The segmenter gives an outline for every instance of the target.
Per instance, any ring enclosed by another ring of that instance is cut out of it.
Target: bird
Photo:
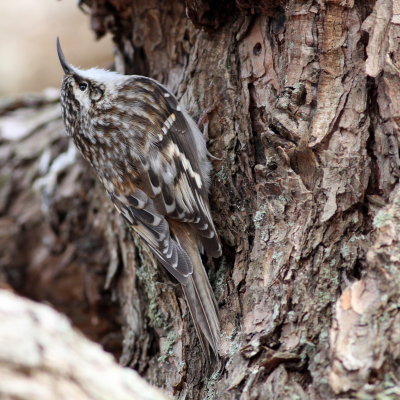
[[[57,52],[64,75],[62,80],[60,100],[63,120],[67,132],[82,155],[91,165],[113,204],[129,226],[147,245],[158,261],[181,284],[202,349],[208,360],[213,356],[217,358],[220,335],[220,323],[217,303],[202,261],[202,254],[215,258],[222,256],[221,244],[211,215],[208,197],[211,165],[207,157],[208,153],[203,135],[192,118],[171,92],[159,82],[149,77],[137,75],[123,75],[116,72],[97,68],[84,70],[68,64],[57,37]]]

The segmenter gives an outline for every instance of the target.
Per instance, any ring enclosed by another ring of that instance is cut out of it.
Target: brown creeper
[[[67,131],[84,157],[92,165],[114,204],[132,229],[144,240],[160,262],[181,284],[203,349],[209,355],[208,343],[216,355],[220,331],[217,307],[200,255],[205,250],[208,256],[217,257],[221,256],[221,247],[209,209],[208,196],[210,164],[207,159],[206,145],[201,133],[192,119],[169,91],[155,80],[141,76],[126,76],[113,72],[97,69],[81,70],[68,64],[57,39],[57,49],[60,62],[65,74],[62,82],[61,97],[62,114]]]

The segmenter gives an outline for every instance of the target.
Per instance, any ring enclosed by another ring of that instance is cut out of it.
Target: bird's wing
[[[120,190],[118,194],[114,193],[110,194],[113,202],[115,206],[125,219],[129,225],[147,244],[157,258],[164,266],[180,283],[185,284],[188,278],[193,272],[193,265],[187,253],[171,235],[169,225],[164,216],[158,213],[155,209],[153,201],[141,190],[130,185],[129,190],[129,194]]]
[[[128,169],[132,171],[130,181],[126,181],[122,184],[115,183],[116,190],[110,194],[116,206],[131,226],[147,243],[159,260],[178,281],[184,283],[194,270],[189,256],[179,241],[179,237],[170,229],[169,220],[190,225],[199,237],[199,247],[204,248],[207,254],[214,257],[221,256],[221,246],[211,217],[208,200],[208,180],[209,164],[206,158],[206,147],[201,133],[194,122],[180,106],[175,97],[156,81],[142,77],[136,77],[128,86],[137,107],[133,108],[129,124],[133,138],[126,141],[137,148],[131,149],[136,158],[128,161]],[[147,109],[138,109],[139,104]],[[139,85],[135,89],[135,80]],[[153,107],[151,101],[158,106]]]
[[[210,169],[204,140],[200,131],[192,119],[180,105],[175,97],[156,81],[145,78],[150,86],[153,94],[161,106],[163,124],[159,127],[155,127],[156,133],[153,144],[149,149],[146,172],[151,183],[151,189],[155,206],[160,213],[173,220],[188,223],[195,229],[207,254],[218,258],[221,254],[221,247],[210,212],[208,197],[208,174]]]

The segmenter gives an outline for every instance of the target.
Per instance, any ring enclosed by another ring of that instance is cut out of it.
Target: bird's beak
[[[59,39],[57,37],[57,51],[60,63],[63,69],[65,74],[71,74],[73,71],[72,67],[68,64],[62,51]]]

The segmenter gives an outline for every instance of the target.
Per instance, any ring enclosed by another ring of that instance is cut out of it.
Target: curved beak
[[[71,74],[73,71],[72,67],[68,64],[62,51],[60,43],[59,38],[57,38],[57,51],[60,63],[63,69],[65,74]]]

